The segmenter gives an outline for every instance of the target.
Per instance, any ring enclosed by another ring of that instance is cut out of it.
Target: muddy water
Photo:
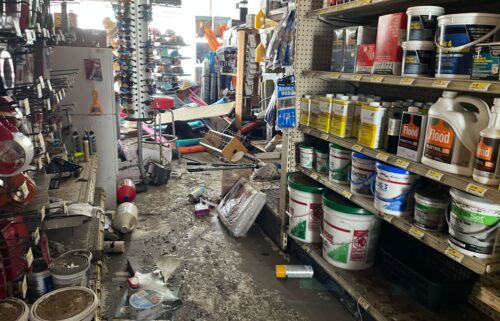
[[[54,294],[41,302],[38,306],[35,312],[39,318],[54,321],[67,319],[79,314],[89,306],[93,302],[93,297],[90,293],[77,290],[68,290]]]
[[[18,320],[19,317],[23,311],[23,307],[19,304],[15,303],[12,301],[0,301],[0,320],[3,321],[14,321]]]

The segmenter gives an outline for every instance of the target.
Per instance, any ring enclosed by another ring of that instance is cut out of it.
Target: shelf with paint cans
[[[406,170],[419,175],[436,181],[448,186],[453,187],[485,199],[493,201],[500,204],[500,190],[495,186],[488,186],[476,182],[470,177],[447,173],[433,168],[424,164],[411,161],[396,155],[362,146],[357,143],[356,139],[352,138],[341,138],[308,126],[300,125],[299,129],[304,133],[315,137],[341,146],[348,149],[358,152],[375,159]]]
[[[400,217],[382,213],[375,208],[373,199],[368,198],[358,195],[353,194],[350,189],[349,185],[344,185],[331,181],[327,174],[320,173],[314,170],[298,166],[299,170],[306,175],[337,193],[348,199],[363,208],[378,216],[385,221],[426,244],[432,248],[445,255],[473,271],[479,274],[491,273],[500,271],[500,258],[481,259],[465,255],[461,253],[449,246],[447,234],[424,230],[416,226],[407,218]]]
[[[422,88],[440,90],[448,90],[466,92],[472,92],[484,94],[500,94],[500,81],[490,81],[463,79],[440,79],[428,77],[415,77],[384,75],[362,74],[345,73],[325,71],[309,70],[304,72],[304,75],[315,77],[329,81],[339,81],[376,84],[407,87],[412,88]]]

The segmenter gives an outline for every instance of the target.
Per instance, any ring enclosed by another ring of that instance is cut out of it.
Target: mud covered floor
[[[172,178],[166,186],[149,188],[147,192],[139,194],[135,202],[139,209],[139,226],[128,238],[126,255],[107,256],[105,263],[103,320],[112,320],[117,305],[126,287],[127,273],[127,255],[135,259],[143,273],[157,268],[162,270],[171,286],[180,286],[183,305],[175,314],[174,321],[210,320],[225,321],[266,321],[283,320],[290,321],[307,320],[316,321],[329,320],[342,321],[353,320],[346,310],[324,288],[316,279],[294,280],[276,280],[274,273],[275,265],[298,263],[277,248],[255,224],[246,238],[236,239],[230,236],[213,211],[208,217],[198,218],[192,214],[194,207],[187,199],[188,192],[201,184],[205,185],[213,196],[220,195],[221,172],[206,172],[202,173],[185,173],[179,178]],[[174,167],[176,174],[183,172],[182,166],[176,162]]]

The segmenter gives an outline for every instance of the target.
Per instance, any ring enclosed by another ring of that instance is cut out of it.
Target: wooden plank
[[[245,70],[246,66],[246,52],[247,34],[247,30],[238,31],[238,38],[237,42],[238,46],[237,58],[236,87],[236,106],[235,113],[236,119],[235,124],[236,128],[240,129],[242,124],[243,117],[244,111],[244,106],[245,102],[244,95]]]

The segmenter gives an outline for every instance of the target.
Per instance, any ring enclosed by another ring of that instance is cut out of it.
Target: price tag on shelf
[[[371,82],[380,83],[382,83],[384,79],[384,77],[380,76],[372,76],[370,79]]]
[[[485,92],[487,92],[491,85],[491,83],[485,82],[474,82],[470,84],[469,89],[470,90]]]
[[[350,79],[355,81],[359,81],[361,80],[363,76],[361,75],[355,74],[351,76]]]
[[[341,75],[340,73],[336,72],[331,74],[331,79],[339,79]]]
[[[414,78],[404,77],[399,81],[400,85],[412,85],[415,81],[416,79]]]
[[[319,177],[320,176],[316,173],[315,172],[311,172],[310,176],[315,180],[317,180]]]
[[[445,254],[452,259],[458,262],[459,263],[463,260],[464,256],[464,254],[450,247],[449,247],[445,250]]]
[[[441,80],[437,79],[439,80],[434,80],[432,84],[432,87],[437,88],[441,88],[446,89],[448,86],[450,82],[449,80]]]
[[[425,234],[425,232],[424,231],[420,229],[415,226],[412,226],[409,230],[409,234],[418,239],[422,239]]]
[[[353,194],[350,191],[344,190],[341,193],[341,195],[348,199],[350,199],[351,198]]]
[[[396,165],[396,166],[406,169],[409,167],[410,163],[408,161],[401,159],[397,159],[395,163]]]
[[[320,136],[321,139],[326,140],[330,137],[329,136],[327,133],[322,133]]]
[[[363,147],[359,145],[355,144],[356,145],[353,145],[351,149],[355,151],[360,152],[363,150]]]
[[[469,183],[466,188],[466,191],[472,194],[482,197],[484,197],[485,194],[487,190],[487,188],[471,183]]]
[[[368,310],[368,309],[370,305],[370,303],[362,296],[360,296],[357,302],[363,309]]]
[[[32,248],[30,247],[27,252],[25,256],[25,259],[27,263],[28,267],[29,268],[33,262],[34,258],[32,250]]]
[[[377,153],[376,158],[377,159],[385,162],[386,161],[389,159],[390,155],[386,153],[382,152],[378,152],[380,153]]]
[[[30,115],[31,113],[29,99],[27,98],[26,97],[23,101],[23,106],[25,110],[26,115]]]
[[[429,178],[433,179],[437,181],[441,181],[441,180],[444,175],[444,174],[434,170],[430,169],[429,169],[426,174],[425,176]]]
[[[43,207],[39,210],[40,220],[43,221],[45,217],[45,211],[46,213],[45,206],[41,206]]]
[[[388,214],[384,213],[380,213],[380,216],[386,221],[390,223],[391,223],[394,217],[393,215]]]

